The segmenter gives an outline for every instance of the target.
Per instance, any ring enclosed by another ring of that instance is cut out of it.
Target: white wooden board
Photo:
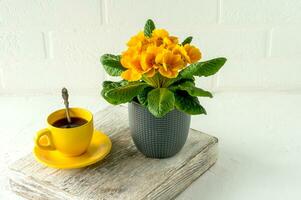
[[[147,158],[138,151],[131,140],[128,124],[127,108],[118,106],[108,108],[103,111],[96,113],[94,117],[96,128],[108,134],[113,142],[113,147],[111,152],[106,159],[86,168],[70,170],[61,170],[48,168],[36,162],[31,153],[27,156],[14,163],[10,168],[10,183],[12,191],[28,199],[54,200],[79,199],[101,199],[105,200],[118,199],[133,199],[137,200],[142,199],[173,199],[215,163],[217,159],[217,146],[218,142],[217,138],[211,136],[191,129],[186,143],[182,150],[174,157],[166,159],[155,159]]]

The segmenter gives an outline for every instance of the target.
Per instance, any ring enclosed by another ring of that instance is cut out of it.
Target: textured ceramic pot
[[[173,156],[181,150],[185,143],[187,138],[190,126],[191,116],[179,111],[175,109],[163,117],[159,118],[154,117],[148,110],[148,109],[135,102],[131,102],[133,103],[129,103],[129,118],[130,128],[133,140],[136,146],[141,153],[148,157],[155,158],[165,158]]]

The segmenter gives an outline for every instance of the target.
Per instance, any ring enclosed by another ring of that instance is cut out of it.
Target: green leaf
[[[195,78],[194,77],[190,77],[184,78],[179,74],[176,78],[167,79],[167,80],[164,85],[164,87],[168,87],[173,85],[177,85],[186,81],[190,81],[194,82],[195,80]]]
[[[175,99],[175,107],[179,110],[191,115],[203,114],[207,114],[205,109],[201,106],[197,97],[190,96],[187,92],[182,91],[178,91],[174,93]]]
[[[110,54],[105,54],[101,56],[100,61],[102,64],[105,70],[109,75],[114,76],[120,76],[121,74],[125,69],[122,65],[121,66],[120,59],[122,57]]]
[[[173,79],[169,79],[171,80],[169,86],[176,86],[185,82],[189,81],[193,83],[194,85],[195,78],[193,76],[188,78],[182,78],[179,74],[178,77],[174,78],[174,81]]]
[[[132,101],[132,99],[144,90],[144,88],[148,86],[146,83],[138,82],[130,82],[126,83],[121,81],[122,82],[116,82],[104,83],[104,86],[102,94],[106,100],[110,103],[115,105],[124,103]]]
[[[226,58],[222,58],[216,58],[208,61],[202,62],[200,62],[192,64],[180,72],[180,74],[182,77],[187,78],[193,76],[205,76],[205,77],[213,75],[218,72],[221,67],[225,64],[226,60]]]
[[[155,26],[154,22],[150,19],[148,19],[144,27],[144,35],[147,37],[151,37],[152,33],[152,32],[155,28]]]
[[[154,88],[151,87],[147,87],[139,94],[138,94],[137,98],[140,104],[144,106],[147,106],[148,102],[147,101],[147,96],[149,92]]]
[[[213,97],[211,93],[208,91],[204,90],[200,88],[195,87],[195,86],[194,82],[190,81],[186,81],[186,82],[181,83],[177,85],[172,86],[169,88],[173,91],[180,90],[188,92],[189,95],[194,96],[210,97],[211,98]]]
[[[191,96],[195,96],[196,98],[196,96],[203,97],[208,97],[212,98],[214,96],[208,91],[204,90],[200,88],[194,87],[180,87],[181,90],[184,90],[188,92]]]
[[[182,43],[183,47],[185,44],[190,44],[193,38],[194,37],[190,36],[186,38]]]
[[[107,96],[106,95],[107,92],[114,89],[122,86],[123,85],[128,84],[127,81],[123,81],[125,80],[119,82],[105,81],[104,81],[102,85],[103,85],[103,87],[101,93],[101,94],[106,101],[110,103],[115,105],[118,104],[118,100],[117,102],[114,98],[111,98]]]
[[[148,110],[156,117],[162,117],[175,108],[174,107],[175,100],[173,92],[172,92],[166,88],[156,88],[149,92],[148,95],[147,99],[148,101]]]
[[[102,85],[103,87],[101,93],[102,97],[108,102],[112,104],[119,104],[113,99],[111,99],[106,96],[106,92],[117,87],[120,87],[120,84],[116,82],[108,81],[104,81]]]

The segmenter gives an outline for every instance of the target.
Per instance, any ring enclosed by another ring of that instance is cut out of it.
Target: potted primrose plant
[[[145,156],[155,158],[162,158],[171,157],[181,150],[186,141],[189,131],[191,115],[206,114],[205,110],[199,103],[198,97],[212,97],[211,93],[195,86],[195,77],[205,77],[213,75],[225,64],[226,58],[221,57],[206,61],[199,62],[202,56],[200,50],[191,44],[192,37],[188,37],[180,44],[177,37],[169,35],[167,31],[163,29],[156,29],[153,20],[147,20],[143,30],[134,36],[128,41],[126,50],[120,55],[105,54],[101,58],[101,62],[106,72],[112,76],[119,76],[123,79],[117,82],[109,81],[104,81],[101,94],[106,101],[115,105],[129,103],[129,121],[132,138],[136,146]]]

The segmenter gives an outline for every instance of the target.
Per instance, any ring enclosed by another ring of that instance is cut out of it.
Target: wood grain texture
[[[10,168],[10,184],[13,191],[22,196],[29,199],[53,200],[80,199],[101,199],[105,200],[118,199],[126,200],[129,199],[173,199],[196,179],[213,165],[217,159],[217,146],[218,142],[217,138],[211,136],[191,129],[186,143],[182,150],[174,157],[166,159],[151,159],[144,156],[138,151],[131,140],[128,122],[127,110],[125,107],[115,106],[95,114],[94,119],[96,128],[108,134],[112,140],[113,146],[111,153],[102,161],[88,167],[80,169],[68,170],[61,170],[48,168],[36,162],[31,154],[15,162]]]

